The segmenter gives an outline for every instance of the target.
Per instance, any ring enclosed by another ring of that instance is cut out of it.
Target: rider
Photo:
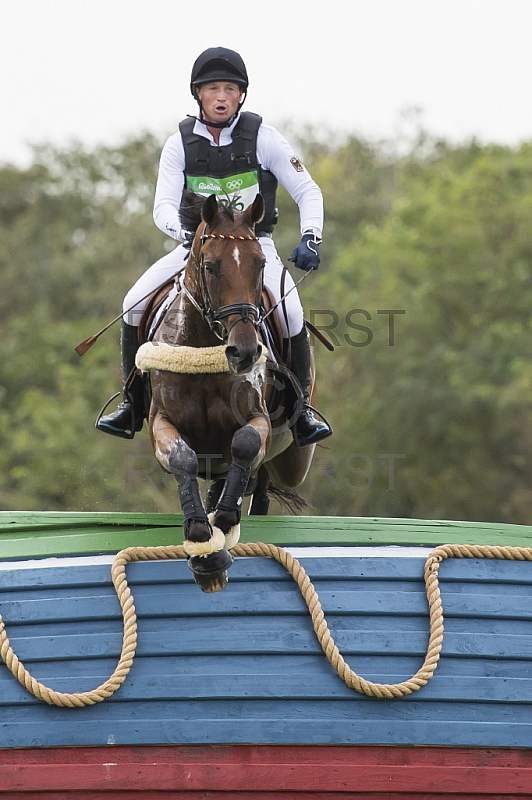
[[[203,195],[217,194],[221,200],[241,210],[248,206],[259,191],[265,197],[265,218],[255,226],[266,261],[264,279],[276,302],[293,287],[294,283],[288,271],[281,291],[282,264],[271,236],[276,219],[275,196],[278,180],[285,187],[299,207],[302,239],[289,258],[298,268],[307,271],[317,269],[320,263],[319,250],[323,221],[323,203],[321,191],[283,136],[274,128],[264,125],[259,115],[241,111],[248,88],[248,78],[245,65],[239,53],[223,47],[212,47],[200,54],[192,68],[190,89],[199,106],[199,117],[186,117],[166,143],[161,154],[154,206],[154,219],[157,226],[180,244],[146,271],[125,297],[121,338],[123,383],[135,366],[135,357],[138,346],[137,328],[145,303],[145,296],[174,274],[185,262],[189,252],[191,236],[181,225],[179,212],[183,189],[188,188]],[[295,289],[286,296],[286,315],[279,315],[283,337],[290,340],[290,368],[301,384],[304,402],[301,412],[292,429],[295,443],[300,446],[314,443],[332,434],[332,429],[326,421],[315,417],[309,405],[310,371],[310,345],[299,298]],[[143,401],[140,383],[134,381],[116,411],[100,418],[96,426],[106,433],[129,438],[143,427]]]

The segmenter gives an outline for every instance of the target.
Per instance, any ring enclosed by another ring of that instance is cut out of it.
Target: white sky
[[[28,163],[28,142],[66,146],[74,137],[90,145],[120,143],[126,136],[148,130],[162,136],[174,131],[179,120],[196,109],[188,88],[191,62],[206,47],[224,45],[241,52],[251,77],[247,108],[262,114],[266,122],[286,129],[286,122],[323,124],[333,131],[348,132],[373,138],[390,138],[413,127],[401,116],[406,108],[421,107],[423,125],[431,132],[457,141],[471,137],[513,144],[532,139],[532,105],[530,95],[532,72],[532,0],[245,0],[187,0],[0,0],[0,162]]]

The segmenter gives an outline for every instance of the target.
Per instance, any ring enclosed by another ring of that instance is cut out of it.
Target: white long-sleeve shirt
[[[273,127],[261,124],[257,136],[257,159],[262,168],[271,172],[288,192],[299,207],[301,233],[312,230],[320,236],[323,228],[323,200],[321,190],[295,155],[292,147],[282,135]],[[169,137],[162,150],[155,194],[153,215],[156,225],[164,232],[175,239],[182,240],[184,236],[179,215],[179,210],[185,183],[185,154],[181,133],[178,131]],[[221,129],[220,142],[216,144],[211,134],[203,123],[196,121],[194,128],[194,133],[208,139],[213,147],[224,146],[231,143],[233,130],[238,121],[239,114],[230,127]]]

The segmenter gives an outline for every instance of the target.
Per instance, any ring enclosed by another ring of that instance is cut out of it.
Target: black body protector
[[[256,235],[272,232],[277,219],[275,203],[278,182],[273,173],[262,168],[257,159],[257,134],[263,118],[253,112],[241,112],[240,117],[232,133],[232,143],[222,146],[213,146],[208,139],[194,133],[195,117],[188,117],[179,124],[185,152],[185,174],[186,188],[206,197],[214,193],[222,204],[243,212],[254,200],[259,191],[265,200],[265,217],[256,227]]]

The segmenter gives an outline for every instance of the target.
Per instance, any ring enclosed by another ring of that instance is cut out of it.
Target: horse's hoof
[[[195,574],[207,576],[226,570],[230,567],[234,560],[231,554],[225,548],[205,556],[193,556],[189,558],[188,563],[189,567]]]
[[[223,549],[210,554],[206,557],[194,556],[189,558],[188,564],[194,575],[194,579],[197,584],[204,592],[211,593],[223,590],[228,582],[227,570],[232,564],[234,559],[227,550]]]
[[[194,578],[195,582],[204,593],[214,593],[223,590],[226,586],[228,582],[228,577],[227,570],[212,576],[199,575],[194,572]]]

